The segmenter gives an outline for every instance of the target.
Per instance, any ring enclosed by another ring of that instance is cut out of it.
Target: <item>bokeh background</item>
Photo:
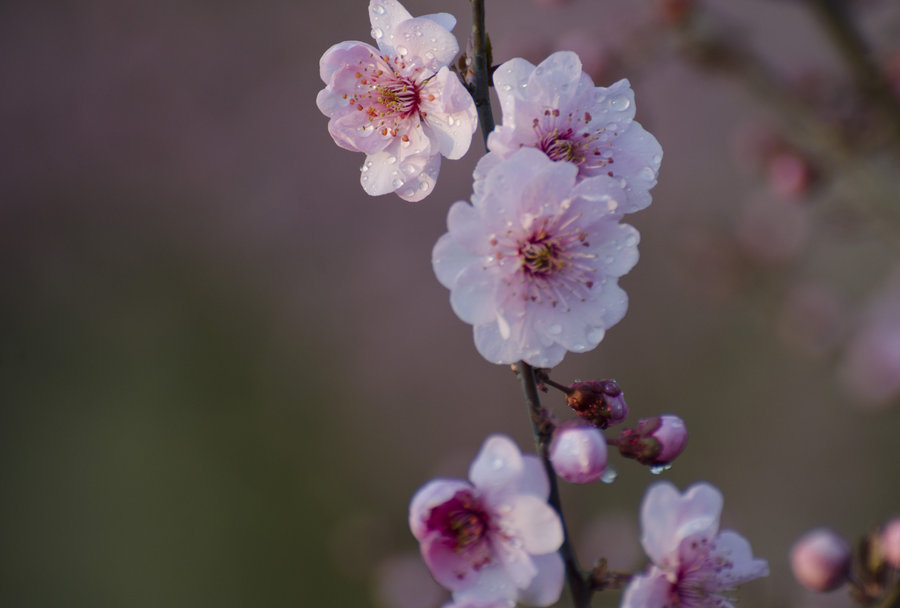
[[[319,57],[332,43],[369,37],[365,1],[156,2],[83,0],[40,3],[6,2],[0,8],[0,452],[0,605],[14,607],[375,606],[385,608],[436,608],[442,600],[415,559],[417,548],[405,525],[411,493],[435,474],[461,477],[487,433],[504,432],[532,450],[526,411],[512,372],[481,360],[431,270],[430,254],[451,203],[470,195],[472,169],[482,149],[477,138],[464,160],[444,163],[437,190],[421,204],[365,196],[357,182],[362,156],[336,148],[315,105]],[[488,23],[497,62],[519,55],[536,62],[557,48],[577,50],[600,85],[628,75],[637,94],[638,120],[661,141],[665,155],[652,207],[628,219],[642,232],[641,263],[621,282],[632,298],[629,313],[592,354],[569,356],[552,375],[561,382],[614,376],[624,388],[634,417],[671,412],[684,417],[692,433],[689,448],[665,476],[680,486],[708,480],[725,493],[725,524],[746,534],[773,574],[741,591],[744,606],[845,606],[843,597],[816,598],[791,581],[786,555],[795,537],[822,523],[854,538],[900,511],[898,369],[900,338],[889,323],[900,306],[895,288],[900,224],[859,203],[864,195],[788,146],[787,162],[771,163],[772,144],[792,127],[728,74],[711,74],[685,60],[657,2],[628,0],[488,1]],[[707,6],[784,79],[805,91],[849,80],[844,64],[803,2],[730,1]],[[637,464],[612,458],[620,477],[611,485],[563,486],[564,504],[585,564],[604,554],[617,569],[640,568],[636,506],[654,476]],[[895,2],[852,2],[880,60],[888,64],[900,33]],[[471,24],[465,0],[408,0],[411,13],[452,12],[463,41]],[[876,326],[877,349],[858,342],[874,318]],[[875,162],[887,176],[897,171],[896,156]],[[565,418],[562,400],[551,393],[545,403]],[[595,605],[617,605],[614,593],[596,598]]]

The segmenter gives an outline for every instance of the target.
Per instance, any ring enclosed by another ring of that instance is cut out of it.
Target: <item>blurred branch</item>
[[[893,94],[887,78],[872,59],[870,50],[854,21],[850,10],[845,0],[807,0],[810,7],[818,15],[835,46],[847,62],[859,89],[863,95],[871,100],[878,110],[888,128],[884,135],[894,147],[900,150],[900,102]]]

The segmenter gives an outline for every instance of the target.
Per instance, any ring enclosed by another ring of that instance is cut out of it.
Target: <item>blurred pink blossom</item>
[[[662,606],[677,605],[686,608],[734,608],[724,593],[740,584],[768,574],[768,566],[765,560],[753,558],[749,542],[733,531],[719,531],[719,522],[723,501],[721,493],[714,487],[705,483],[695,484],[682,495],[670,482],[658,482],[649,487],[641,507],[642,545],[653,562],[648,572],[634,577],[624,593],[622,608],[658,608]]]
[[[883,406],[900,399],[900,268],[888,278],[885,285],[873,299],[863,316],[860,327],[849,343],[839,370],[839,378],[847,393],[860,403],[872,406]]]
[[[397,0],[372,0],[369,6],[372,34],[378,46],[352,41],[336,44],[326,51],[320,62],[321,79],[328,85],[317,96],[317,106],[330,119],[328,129],[335,142],[346,149],[368,155],[362,167],[361,184],[369,195],[378,195],[396,192],[404,200],[419,201],[432,191],[440,169],[441,155],[456,160],[467,152],[477,123],[474,102],[458,78],[447,67],[459,51],[457,41],[450,31],[455,25],[455,17],[445,13],[413,18]]]
[[[849,572],[851,556],[851,548],[843,536],[828,528],[821,527],[809,531],[797,540],[791,548],[790,557],[791,566],[795,579],[803,586],[813,591],[822,592],[835,590],[846,582]]]
[[[438,239],[431,258],[438,280],[451,291],[451,305],[459,318],[474,325],[474,340],[479,353],[491,362],[505,364],[523,360],[537,367],[555,367],[568,351],[585,352],[595,347],[604,337],[606,329],[619,321],[627,310],[627,295],[617,284],[617,278],[628,272],[637,261],[639,235],[633,227],[618,222],[625,194],[616,179],[603,175],[576,182],[577,167],[572,163],[554,162],[536,149],[522,148],[494,166],[476,186],[472,205],[462,201],[452,205],[448,217],[448,232]]]
[[[481,605],[514,600],[546,607],[558,600],[563,585],[563,562],[557,551],[563,540],[562,526],[556,511],[547,503],[549,484],[542,464],[536,456],[523,456],[513,441],[503,435],[493,435],[487,439],[469,470],[470,483],[462,480],[438,479],[429,482],[416,493],[410,504],[409,522],[412,533],[419,540],[422,556],[436,580],[453,592],[457,606]]]

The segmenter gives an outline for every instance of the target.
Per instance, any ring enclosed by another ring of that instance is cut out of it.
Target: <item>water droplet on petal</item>
[[[425,192],[423,191],[427,191],[430,187],[430,184],[426,181],[422,181],[419,186],[419,190]]]
[[[607,466],[600,479],[604,483],[609,484],[616,480],[617,475],[617,471],[611,466]]]
[[[400,188],[403,184],[405,182],[399,178],[394,178],[392,181],[392,186],[395,190]]]
[[[390,165],[396,163],[397,159],[396,157],[392,156],[388,156],[385,160],[386,163]]]
[[[503,85],[502,89],[504,92],[508,92],[512,90],[512,86],[508,84],[504,85]]]
[[[448,126],[452,126],[455,124],[455,120],[452,115],[448,115],[447,118],[447,122]]]
[[[599,343],[603,338],[605,334],[605,330],[601,328],[595,328],[588,333],[587,337],[591,342],[595,343]]]
[[[408,54],[408,50],[406,47],[402,46],[397,46],[396,49],[397,55],[402,57]]]
[[[383,35],[383,30],[380,28],[376,27],[371,30],[371,34],[373,38],[377,40],[382,38],[384,34]]]
[[[625,246],[629,247],[633,247],[637,244],[638,240],[637,236],[633,234],[626,238],[625,242]]]
[[[550,334],[557,335],[561,333],[562,329],[561,325],[557,324],[556,324],[549,326],[548,331]]]
[[[655,154],[651,159],[652,163],[658,166],[661,162],[662,157],[658,154]]]
[[[416,171],[417,173],[417,167],[413,164],[411,163],[407,163],[402,166],[402,170],[407,174],[411,176],[415,175]]]
[[[373,12],[378,15],[382,15],[386,12],[384,6],[377,4],[373,6]]]
[[[631,103],[629,99],[624,97],[614,99],[611,103],[612,107],[618,111],[622,111],[626,110],[630,107]]]
[[[672,468],[672,464],[667,464],[663,465],[659,465],[651,466],[648,470],[654,475],[658,475],[665,471],[666,471]]]

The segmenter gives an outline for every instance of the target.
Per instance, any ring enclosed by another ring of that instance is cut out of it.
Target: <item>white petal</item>
[[[523,544],[525,550],[532,554],[540,555],[557,551],[562,543],[563,539],[562,526],[557,512],[545,501],[535,496],[527,494],[517,495],[513,503],[513,511],[504,519],[510,526],[517,531],[517,537]]]
[[[502,435],[491,435],[485,442],[469,469],[469,479],[480,491],[504,490],[514,488],[521,477],[523,469],[523,463],[521,451],[509,437]]]
[[[712,540],[717,533],[723,501],[721,493],[714,487],[706,483],[696,484],[687,490],[683,496],[678,491],[673,484],[666,482],[656,482],[646,493],[641,507],[642,545],[650,558],[660,567],[669,568],[677,566],[679,545],[687,538]]]
[[[533,98],[540,91],[540,100],[551,108],[560,109],[561,102],[570,98],[575,92],[582,75],[582,65],[580,60],[574,52],[568,51],[558,51],[549,56],[537,66],[529,79],[527,92],[528,96]]]
[[[371,0],[369,7],[369,15],[372,28],[372,34],[382,52],[394,56],[393,44],[389,42],[396,26],[404,21],[413,17],[397,0]]]
[[[423,122],[429,130],[429,136],[438,143],[437,147],[443,155],[451,159],[461,158],[468,150],[474,133],[477,127],[477,113],[471,97],[456,75],[444,66],[426,86],[422,92],[423,101],[422,108],[427,115]],[[435,101],[427,100],[433,91]]]
[[[419,17],[407,20],[398,24],[387,38],[393,46],[393,56],[402,58],[407,64],[407,74],[412,76],[412,66],[417,66],[423,69],[426,77],[452,62],[459,50],[458,42],[455,37],[446,29],[431,19]]]
[[[532,559],[537,569],[537,574],[526,589],[522,590],[518,598],[519,602],[532,606],[545,607],[555,604],[559,600],[564,582],[564,563],[558,551],[549,554],[534,556]]]
[[[433,21],[442,27],[449,31],[453,30],[457,22],[455,17],[448,13],[438,13],[434,14],[423,15],[422,18],[428,19]]]
[[[494,73],[493,80],[500,104],[504,123],[508,122],[506,117],[514,115],[516,100],[521,99],[524,93],[522,85],[527,85],[528,79],[534,69],[534,65],[522,58],[514,58],[500,65]]]

